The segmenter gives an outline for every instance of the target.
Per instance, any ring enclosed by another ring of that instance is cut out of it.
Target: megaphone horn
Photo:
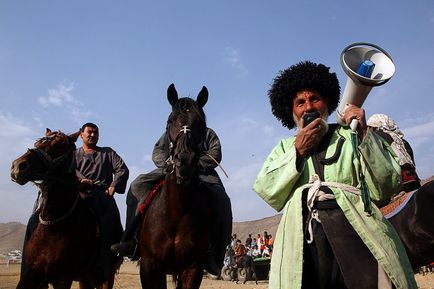
[[[350,45],[344,48],[341,54],[340,59],[341,66],[348,77],[340,104],[337,111],[337,122],[344,125],[342,118],[347,104],[352,104],[361,107],[373,86],[379,86],[385,84],[393,75],[395,71],[395,67],[391,57],[385,50],[378,46],[373,44],[362,42],[358,42]],[[354,119],[350,125],[351,129],[355,131],[357,127],[357,120]]]

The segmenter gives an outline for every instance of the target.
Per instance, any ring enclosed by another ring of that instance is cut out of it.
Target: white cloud
[[[248,71],[245,67],[241,61],[241,59],[238,50],[235,49],[235,48],[228,46],[226,47],[225,48],[225,52],[224,61],[229,64],[233,67],[239,71],[243,74],[247,73]]]
[[[421,116],[420,115],[415,118],[404,120],[405,128],[401,129],[404,135],[404,138],[409,142],[412,147],[415,159],[416,166],[419,177],[424,178],[431,177],[434,173],[432,165],[434,158],[434,149],[432,145],[434,142],[434,113]]]
[[[29,184],[23,187],[19,186],[11,181],[10,176],[10,169],[12,161],[21,155],[26,152],[27,148],[32,147],[35,139],[34,128],[9,114],[0,113],[0,197],[2,201],[0,204],[0,222],[4,222],[14,220],[25,223],[31,212],[33,204],[36,198],[36,188]]]
[[[253,220],[258,219],[258,216],[271,215],[276,214],[276,212],[258,196],[254,192],[252,188],[257,175],[262,166],[263,163],[253,162],[228,172],[229,174],[229,178],[223,178],[224,186],[225,184],[226,191],[231,199],[233,215],[234,221]]]
[[[275,128],[272,126],[268,125],[264,125],[262,128],[263,133],[268,136],[273,136],[275,131]]]
[[[434,136],[434,121],[428,121],[430,122],[423,123],[413,127],[404,129],[404,132],[406,137],[417,138],[433,138]]]
[[[83,110],[84,104],[78,99],[74,96],[74,92],[75,88],[74,83],[67,84],[63,83],[58,84],[56,88],[52,89],[48,89],[48,95],[39,97],[38,102],[41,106],[45,108],[56,107],[64,110],[71,118],[76,124],[82,124],[84,120],[89,118],[92,116],[98,117],[96,114],[89,110]]]
[[[38,102],[45,108],[51,105],[57,106],[60,107],[65,105],[66,104],[72,104],[77,103],[72,94],[72,92],[74,89],[74,85],[73,83],[69,83],[68,85],[61,83],[54,89],[49,89],[48,92],[48,96],[43,96],[38,98]]]

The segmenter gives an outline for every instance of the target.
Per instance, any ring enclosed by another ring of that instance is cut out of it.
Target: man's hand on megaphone
[[[353,119],[357,120],[357,129],[359,136],[360,140],[362,140],[366,133],[367,127],[364,109],[352,104],[348,104],[345,109],[344,114],[342,119],[345,124],[350,125]]]
[[[326,126],[324,122],[321,118],[317,118],[310,123],[306,126],[302,128],[299,128],[295,141],[295,147],[297,151],[302,157],[306,157],[316,148],[327,131]],[[304,120],[301,120],[303,125]]]

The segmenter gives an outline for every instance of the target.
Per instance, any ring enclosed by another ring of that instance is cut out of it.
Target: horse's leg
[[[93,289],[94,287],[90,284],[88,283],[90,282],[83,281],[79,281],[79,289]]]
[[[201,266],[193,265],[183,271],[181,275],[181,284],[178,283],[176,289],[198,289],[200,286],[202,281],[203,275],[203,269]]]
[[[113,278],[111,276],[110,280],[108,280],[102,283],[100,287],[102,289],[112,289],[114,284],[114,275]]]
[[[109,277],[109,279],[102,283],[101,288],[102,289],[112,289],[114,285],[114,281],[117,273],[119,269],[123,262],[123,258],[117,258],[117,260],[114,265],[112,269],[112,271]]]
[[[16,288],[19,289],[43,289],[48,288],[48,284],[45,280],[44,276],[37,274],[30,269],[29,268],[26,273],[22,275],[18,283]]]
[[[157,289],[167,289],[166,274],[158,270],[153,262],[150,258],[146,259],[142,258],[140,264],[140,277],[142,289],[150,289],[148,288]]]
[[[69,281],[57,281],[52,283],[53,288],[56,289],[70,289],[72,284],[72,280],[67,280]]]

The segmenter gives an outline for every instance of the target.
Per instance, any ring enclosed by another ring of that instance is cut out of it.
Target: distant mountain
[[[240,222],[234,222],[232,229],[233,234],[237,234],[237,238],[244,242],[249,234],[252,234],[252,238],[256,237],[258,233],[262,236],[265,231],[269,234],[275,236],[279,222],[281,218],[281,214],[277,214],[277,215],[256,220]],[[22,248],[26,226],[20,223],[14,222],[7,223],[0,223],[0,253],[6,253],[13,250],[21,250]],[[422,185],[430,181],[434,180],[434,175],[422,181]]]
[[[258,235],[256,234],[261,234],[262,237],[265,231],[266,232],[274,237],[275,237],[276,231],[281,218],[281,214],[257,220],[241,222],[234,222],[232,229],[233,234],[236,234],[238,239],[240,239],[244,244],[244,242],[250,233],[254,239]]]
[[[10,222],[8,223],[0,223],[0,253],[7,253],[13,250],[20,250],[22,249],[25,232],[26,226],[20,223],[16,222]]]
[[[236,233],[238,238],[244,242],[247,237],[249,233],[252,234],[252,237],[256,237],[259,232],[263,236],[264,231],[275,236],[276,231],[278,225],[280,221],[281,215],[277,215],[265,218],[257,220],[241,222],[233,222],[233,233]],[[20,223],[14,222],[7,223],[0,223],[0,254],[4,254],[9,252],[13,250],[21,250],[22,248],[25,232],[26,226]]]

